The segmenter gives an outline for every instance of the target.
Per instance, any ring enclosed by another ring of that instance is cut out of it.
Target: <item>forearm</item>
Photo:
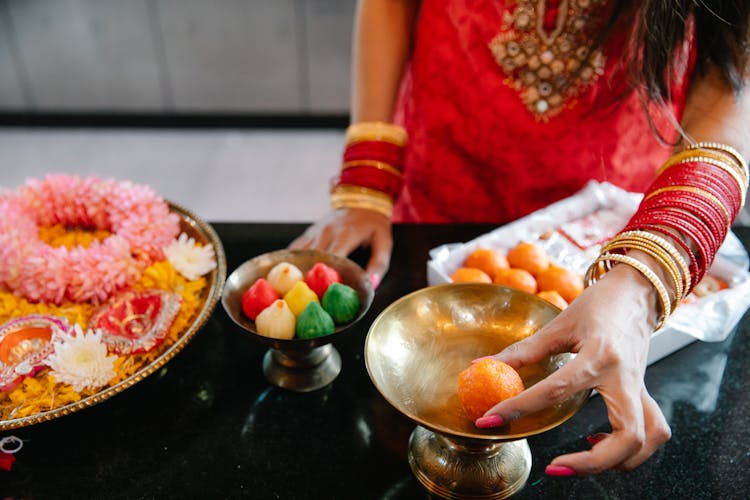
[[[706,76],[694,82],[691,86],[682,121],[682,127],[689,137],[698,142],[702,141],[719,142],[732,146],[736,149],[747,159],[750,155],[750,100],[749,94],[750,84],[746,85],[741,95],[736,95],[732,90],[719,76],[717,71],[710,71]]]
[[[400,83],[411,52],[413,33],[417,15],[419,2],[415,0],[360,0],[356,14],[353,45],[351,119],[352,123],[364,121],[391,121]]]

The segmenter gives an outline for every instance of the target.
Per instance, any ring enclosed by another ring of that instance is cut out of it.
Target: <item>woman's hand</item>
[[[330,213],[321,220],[313,224],[299,237],[290,244],[291,249],[318,249],[342,256],[346,256],[360,246],[370,246],[372,254],[366,268],[375,289],[388,269],[393,244],[390,219],[381,214],[372,210],[360,209],[339,209]]]
[[[608,469],[632,469],[644,462],[670,437],[670,429],[659,407],[646,390],[643,379],[646,367],[650,336],[655,322],[655,293],[652,286],[635,270],[626,265],[617,265],[599,281],[588,288],[557,317],[533,335],[509,347],[493,357],[516,368],[536,362],[552,354],[574,351],[578,355],[557,371],[517,396],[497,404],[475,423],[479,427],[492,427],[564,401],[577,392],[591,388],[596,388],[606,403],[612,432],[591,438],[595,444],[591,450],[556,457],[547,468],[547,474],[564,476],[595,474]]]

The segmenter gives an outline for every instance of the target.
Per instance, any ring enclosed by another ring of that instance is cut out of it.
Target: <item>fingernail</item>
[[[474,364],[486,359],[491,359],[494,357],[492,356],[482,356],[484,357],[477,358],[471,361],[471,364]]]
[[[596,433],[598,434],[591,435],[586,437],[586,439],[590,444],[594,445],[603,440],[606,436],[606,434],[602,433]]]
[[[373,287],[373,289],[377,289],[381,281],[381,279],[379,275],[375,273],[371,273],[369,276],[371,282]]]
[[[503,424],[503,419],[498,415],[488,415],[490,416],[485,416],[478,418],[475,422],[475,426],[479,428],[490,428],[499,426]]]
[[[575,471],[571,468],[566,466],[552,465],[546,465],[545,472],[547,475],[559,477],[567,477],[575,475]]]

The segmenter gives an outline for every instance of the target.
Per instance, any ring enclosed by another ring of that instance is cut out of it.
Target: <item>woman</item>
[[[626,189],[645,193],[644,201],[627,226],[606,248],[587,276],[590,285],[564,312],[533,336],[494,356],[516,368],[558,351],[578,352],[573,362],[516,397],[500,403],[475,422],[478,427],[495,426],[559,402],[584,389],[596,388],[607,403],[612,432],[598,437],[592,449],[554,458],[546,473],[559,476],[594,474],[607,469],[631,469],[642,463],[670,437],[669,426],[643,384],[650,335],[701,278],[744,200],[748,175],[744,157],[750,154],[750,134],[746,118],[750,102],[741,92],[747,76],[749,5],[743,0],[711,2],[645,0],[641,2],[596,0],[436,1],[362,0],[358,9],[355,34],[352,118],[340,179],[331,192],[334,211],[291,244],[295,248],[318,248],[344,255],[364,244],[373,250],[367,269],[376,285],[387,269],[392,245],[390,222],[507,222],[576,192],[590,179],[610,181]]]

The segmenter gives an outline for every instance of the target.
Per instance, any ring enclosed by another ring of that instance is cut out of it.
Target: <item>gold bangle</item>
[[[601,254],[590,267],[589,270],[598,267],[598,264],[604,261],[613,261],[625,264],[640,272],[652,285],[657,293],[661,310],[661,314],[657,321],[654,331],[661,329],[665,324],[671,310],[671,303],[666,289],[664,285],[655,273],[646,265],[634,258],[625,255],[615,254]],[[587,284],[589,285],[596,281],[602,274],[597,275],[593,281],[590,281],[589,272],[587,270]]]
[[[342,166],[342,170],[349,168],[355,167],[366,166],[371,167],[388,172],[398,177],[402,177],[403,173],[391,165],[384,162],[369,160],[355,160],[353,161],[344,162]]]
[[[377,199],[380,199],[393,204],[393,199],[386,193],[374,189],[352,184],[338,184],[332,188],[331,193],[360,195]]]
[[[697,187],[684,185],[676,185],[674,186],[668,186],[657,189],[648,193],[643,199],[643,201],[647,200],[661,193],[671,191],[683,191],[695,193],[706,198],[718,206],[724,214],[728,229],[731,226],[732,220],[728,210],[720,200],[713,194],[707,191]]]
[[[690,273],[689,266],[687,262],[676,246],[672,244],[669,240],[651,232],[640,230],[632,230],[619,233],[616,237],[622,236],[628,238],[642,238],[651,241],[667,252],[678,266],[683,277],[683,288],[686,294],[691,288],[692,280]]]
[[[369,141],[385,141],[403,147],[406,145],[408,137],[406,130],[402,127],[386,122],[359,122],[349,126],[346,131],[346,140],[347,144],[368,140]]]
[[[674,300],[671,304],[671,308],[670,312],[673,312],[679,302],[684,297],[683,280],[675,263],[669,260],[667,255],[656,250],[655,245],[649,244],[645,240],[639,241],[632,240],[630,241],[622,241],[614,240],[601,249],[603,254],[611,254],[613,250],[638,250],[643,252],[656,260],[668,274],[672,281],[674,293]],[[613,252],[618,255],[626,255],[623,253]]]
[[[657,171],[656,175],[658,176],[669,168],[677,164],[691,161],[695,161],[694,158],[710,158],[717,161],[722,161],[733,166],[734,167],[737,161],[731,156],[726,153],[691,149],[687,149],[674,154],[664,162],[664,163]],[[738,165],[737,172],[741,174],[742,170]]]
[[[391,219],[393,210],[393,203],[390,197],[382,192],[359,186],[341,185],[336,185],[331,192],[331,205],[333,209],[346,208],[358,208],[376,211]]]
[[[732,157],[746,172],[748,169],[748,163],[739,151],[731,146],[722,143],[706,141],[703,141],[691,144],[686,149],[710,149],[724,152]]]

